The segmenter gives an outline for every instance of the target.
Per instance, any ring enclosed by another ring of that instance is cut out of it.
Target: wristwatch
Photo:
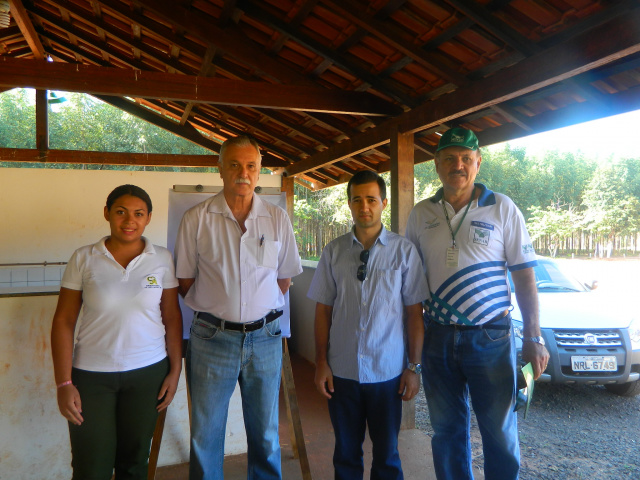
[[[543,346],[547,345],[546,344],[543,337],[541,336],[537,336],[535,337],[523,337],[522,340],[524,342],[530,342],[537,343]]]
[[[409,363],[407,367],[408,369],[416,374],[420,375],[422,371],[422,365],[419,363]]]

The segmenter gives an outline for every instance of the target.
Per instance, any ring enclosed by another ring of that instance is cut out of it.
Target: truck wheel
[[[629,397],[636,396],[640,394],[640,380],[635,381],[623,384],[608,384],[604,387],[610,392],[622,396]]]

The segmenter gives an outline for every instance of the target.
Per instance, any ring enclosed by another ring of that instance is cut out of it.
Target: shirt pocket
[[[391,269],[385,270],[376,270],[370,273],[373,283],[371,286],[373,289],[373,297],[372,308],[384,317],[389,315],[398,314],[398,307],[402,305],[402,277],[401,270]],[[400,307],[400,315],[403,309]]]
[[[264,240],[259,247],[257,256],[258,266],[273,269],[277,269],[278,265],[278,261],[279,253],[281,246],[281,242],[272,240]]]

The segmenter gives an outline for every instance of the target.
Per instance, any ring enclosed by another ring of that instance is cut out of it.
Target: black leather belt
[[[510,314],[509,310],[505,310],[487,322],[480,325],[465,325],[453,324],[451,325],[460,330],[467,330],[488,329],[505,330],[509,330],[511,327],[510,321],[508,325],[495,325],[494,323],[504,318]]]
[[[243,323],[226,321],[206,312],[197,312],[197,317],[204,320],[221,329],[222,330],[228,330],[239,331],[243,333],[251,332],[259,329],[270,323],[281,316],[282,316],[283,312],[282,310],[272,310],[270,313],[260,319],[254,321]]]

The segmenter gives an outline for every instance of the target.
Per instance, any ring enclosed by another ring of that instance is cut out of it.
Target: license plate
[[[599,371],[617,371],[617,361],[615,356],[571,356],[572,370],[576,372]]]

